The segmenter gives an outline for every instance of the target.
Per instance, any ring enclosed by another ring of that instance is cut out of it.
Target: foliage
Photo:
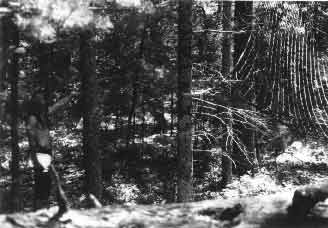
[[[275,193],[282,189],[278,184],[277,186],[275,179],[271,176],[270,172],[269,172],[264,169],[263,169],[253,177],[249,174],[246,174],[240,177],[240,179],[234,181],[230,184],[227,187],[222,193],[225,198],[238,197],[252,196],[257,195],[266,195],[270,194]]]
[[[96,69],[101,117],[99,147],[102,153],[105,203],[155,203],[175,201],[176,163],[176,116],[177,20],[176,3],[172,1],[142,0],[138,1],[126,0],[109,1],[101,0],[54,0],[8,1],[6,15],[12,16],[20,30],[20,47],[9,47],[9,52],[16,51],[19,55],[19,97],[21,120],[24,116],[26,101],[36,92],[48,85],[49,106],[66,97],[71,99],[66,106],[50,116],[52,141],[56,156],[56,165],[59,169],[69,196],[74,206],[79,207],[79,199],[82,193],[82,179],[84,175],[82,160],[81,114],[82,110],[79,50],[80,33],[87,30],[93,33],[92,43],[96,52]],[[192,66],[193,128],[195,195],[197,200],[223,197],[227,198],[269,194],[286,190],[298,185],[320,181],[323,172],[316,173],[315,169],[323,170],[327,165],[325,149],[306,144],[300,148],[292,146],[278,156],[281,151],[267,151],[269,147],[265,144],[259,153],[264,155],[263,168],[256,174],[248,174],[235,178],[232,184],[220,193],[221,171],[221,158],[226,154],[227,138],[233,136],[234,144],[252,164],[252,155],[243,139],[245,130],[256,130],[258,143],[267,144],[277,135],[273,128],[279,118],[286,121],[283,115],[271,119],[272,110],[253,110],[260,103],[250,95],[249,90],[258,88],[248,79],[233,80],[222,75],[222,28],[220,16],[220,5],[216,1],[194,1],[193,17]],[[245,45],[246,49],[266,51],[273,47],[270,43],[272,31],[292,32],[300,35],[309,30],[319,31],[316,37],[320,60],[325,60],[326,30],[327,4],[323,3],[266,2],[256,4],[256,24],[251,41],[262,39],[261,43]],[[2,178],[0,182],[2,189],[8,190],[10,161],[9,150],[9,115],[7,119],[1,119],[1,144],[0,169]],[[259,80],[272,77],[262,69],[272,62],[266,55],[256,52],[245,53],[246,57],[241,65],[247,74],[252,70]],[[31,170],[24,157],[20,164],[24,170],[22,189],[31,200],[32,185]],[[8,97],[10,92],[8,75],[1,78],[3,87],[1,93],[1,113],[10,108]],[[28,149],[25,128],[22,120],[19,128],[21,153],[25,155]],[[236,125],[229,132],[226,127],[231,119]],[[26,211],[31,207],[30,202],[24,202]],[[276,20],[272,20],[272,12],[278,12]],[[260,64],[258,69],[253,68],[254,64]],[[234,161],[236,170],[240,164]],[[235,74],[240,69],[236,65]],[[278,171],[274,169],[277,163]]]

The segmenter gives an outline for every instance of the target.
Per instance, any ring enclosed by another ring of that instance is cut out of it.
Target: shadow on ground
[[[318,215],[312,215],[307,217],[303,219],[302,218],[294,219],[289,218],[286,213],[282,213],[280,214],[276,214],[266,217],[259,227],[260,228],[327,228],[328,226],[328,218],[325,218]]]

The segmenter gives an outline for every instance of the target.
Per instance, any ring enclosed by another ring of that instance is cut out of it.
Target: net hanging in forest
[[[278,118],[283,118],[287,119],[300,128],[304,132],[310,132],[328,137],[328,99],[327,93],[328,87],[326,71],[327,71],[327,64],[319,55],[315,33],[308,31],[301,32],[292,30],[275,29],[279,18],[278,14],[270,13],[271,24],[267,25],[271,30],[265,34],[259,32],[251,34],[246,46],[237,63],[233,72],[234,78],[242,82],[234,88],[240,90],[240,95],[245,97],[253,101],[259,111],[269,113]]]

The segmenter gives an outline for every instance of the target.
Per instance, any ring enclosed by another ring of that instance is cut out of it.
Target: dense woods
[[[317,203],[326,199],[328,190],[324,180],[328,169],[327,144],[328,128],[327,73],[327,25],[328,5],[324,2],[279,2],[196,0],[165,1],[157,0],[69,0],[1,0],[0,8],[0,213],[28,212],[59,205],[57,219],[71,208],[77,209],[118,204],[138,205],[139,210],[148,204],[165,211],[175,206],[174,202],[189,202],[189,213],[207,216],[217,221],[230,221],[232,226],[241,223],[235,219],[241,214],[247,216],[254,215],[248,207],[250,197],[258,197],[259,205],[267,199],[277,199],[271,194],[297,190],[284,209],[288,215],[306,217]],[[191,202],[211,199],[221,201],[229,210],[208,208],[200,210],[208,201],[196,203]],[[103,210],[113,211],[115,207],[110,206]],[[235,203],[237,199],[243,200],[241,204]],[[199,227],[209,225],[201,222]]]

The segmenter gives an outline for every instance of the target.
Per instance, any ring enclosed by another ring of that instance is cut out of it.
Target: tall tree
[[[5,23],[3,15],[0,14],[0,88],[2,91],[3,87],[3,83],[5,76],[5,72],[6,58],[5,49],[6,51],[5,42],[5,37],[6,35],[4,23],[5,25]]]
[[[5,26],[5,17],[0,12],[0,92],[3,92],[4,88],[4,83],[6,71],[6,63],[7,61],[6,51],[5,35],[6,37]],[[2,103],[1,101],[0,106],[0,118],[3,119],[5,114],[5,104],[1,98]],[[3,135],[3,130],[1,126],[0,127],[0,134]],[[0,4],[0,9],[2,6],[2,4]]]
[[[192,75],[191,71],[192,67],[191,49],[192,37],[192,0],[179,1],[178,12],[178,57],[177,61],[178,79],[177,97],[178,99],[177,104],[178,126],[177,140],[178,162],[178,193],[177,197],[178,201],[183,202],[192,200],[192,190],[193,163],[192,140],[192,114],[191,116],[192,106],[191,85]]]
[[[52,48],[53,48],[51,44],[41,43],[40,43],[37,48],[38,48],[38,52],[37,59],[38,59],[39,71],[37,75],[36,75],[38,85],[39,85],[43,92],[46,100],[45,101],[46,109],[48,109],[51,102],[51,87],[50,89],[51,77],[52,73],[50,72],[52,71],[51,66],[52,60],[51,62],[52,54]],[[46,117],[46,121],[49,121],[49,117],[47,115]],[[61,66],[59,67],[63,68],[65,67]]]
[[[87,194],[91,193],[99,199],[102,197],[102,180],[101,153],[98,146],[99,115],[98,98],[98,85],[96,75],[96,68],[95,49],[93,45],[94,32],[90,29],[82,32],[80,37],[81,41],[80,46],[80,71],[82,78],[82,88],[83,116],[83,145],[85,176],[85,190]]]
[[[16,26],[12,21],[12,17],[13,16],[9,15],[2,18],[2,31],[3,33],[1,43],[2,41],[2,55],[3,61],[1,65],[3,71],[1,72],[4,77],[7,73],[10,83],[10,111],[11,140],[12,159],[11,164],[11,172],[12,180],[10,196],[10,211],[17,211],[20,207],[19,186],[20,181],[19,176],[20,176],[19,169],[19,161],[18,130],[18,75],[19,71],[18,60],[18,54],[16,50],[19,44],[19,34],[18,30]],[[14,47],[13,53],[11,53],[8,63],[7,61],[8,47],[10,46]]]
[[[20,195],[19,191],[20,179],[19,163],[20,157],[18,142],[19,141],[18,130],[18,80],[19,68],[18,63],[19,59],[17,51],[15,51],[12,56],[10,64],[10,68],[9,75],[11,87],[11,138],[12,158],[11,169],[12,177],[11,198],[12,200],[11,205],[11,209],[14,211],[20,209]],[[17,27],[12,24],[11,26],[12,32],[12,44],[18,49],[19,41],[19,35]]]
[[[140,84],[139,80],[141,72],[141,66],[143,58],[144,52],[144,45],[146,36],[147,22],[148,16],[143,24],[143,31],[141,37],[140,43],[138,49],[138,53],[137,53],[135,62],[138,64],[136,70],[134,74],[132,86],[132,98],[129,110],[128,118],[127,139],[127,143],[126,145],[128,146],[130,142],[131,130],[132,120],[133,116],[135,116],[138,103],[138,97],[140,88]],[[133,126],[132,134],[133,138],[133,142],[134,140],[135,130],[135,126]]]
[[[37,76],[38,80],[37,84],[39,88],[30,101],[30,106],[33,110],[29,111],[27,124],[31,149],[31,153],[34,153],[46,155],[52,162],[53,158],[53,154],[50,135],[50,131],[49,114],[48,109],[50,96],[49,91],[48,82],[50,74],[49,63],[50,65],[49,50],[48,45],[40,43],[38,48],[39,56],[38,55],[39,71]],[[34,186],[34,203],[35,210],[48,205],[49,205],[49,199],[51,191],[51,187],[53,180],[51,176],[51,172],[40,165],[40,162],[36,155],[34,163],[34,173],[35,171]],[[43,142],[39,137],[32,137],[35,135],[42,135],[43,139],[48,139]],[[35,116],[38,124],[33,123],[33,116]],[[40,132],[36,134],[32,131]]]
[[[233,23],[232,18],[233,14],[232,1],[224,1],[222,6],[223,10],[222,20],[223,30],[228,32],[223,33],[222,48],[222,74],[226,79],[230,79],[233,66],[233,57],[232,50],[233,46],[232,33],[228,31],[232,31]],[[232,140],[233,135],[232,126],[232,118],[230,114],[230,121],[227,127],[227,131],[228,133],[227,137],[226,150],[226,155],[222,156],[222,186],[226,186],[227,184],[231,183],[232,179],[232,164],[231,157],[233,149]]]

